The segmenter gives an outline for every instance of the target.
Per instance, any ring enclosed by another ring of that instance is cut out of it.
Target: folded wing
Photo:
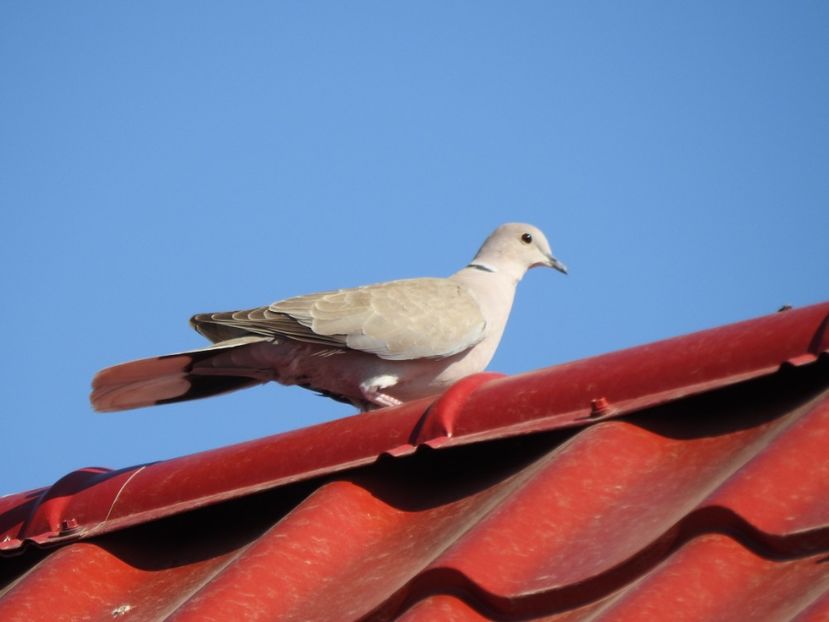
[[[486,324],[478,302],[465,286],[447,279],[423,278],[395,281],[350,289],[331,291],[296,297],[277,302],[265,307],[233,312],[195,315],[190,321],[197,330],[215,342],[250,334],[319,344],[337,349],[350,349],[370,353],[387,360],[405,360],[421,358],[443,358],[465,351],[483,339]]]

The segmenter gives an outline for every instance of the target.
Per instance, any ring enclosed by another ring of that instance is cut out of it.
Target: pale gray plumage
[[[410,279],[294,297],[250,310],[195,315],[190,324],[215,345],[199,350],[130,362],[100,371],[93,382],[92,404],[98,411],[109,411],[204,397],[272,380],[285,384],[297,384],[367,410],[437,393],[464,376],[485,369],[495,351],[507,321],[517,283],[530,267],[545,266],[567,273],[564,265],[554,258],[544,235],[532,225],[511,223],[500,227],[486,240],[470,264],[450,277]]]
[[[274,338],[289,337],[298,341],[367,352],[387,360],[446,357],[467,349],[482,339],[486,323],[476,300],[467,288],[449,279],[423,278],[397,281],[295,297],[251,310],[197,315],[192,320],[194,327],[210,339],[213,325]]]

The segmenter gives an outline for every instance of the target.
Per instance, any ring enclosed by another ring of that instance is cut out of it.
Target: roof
[[[519,375],[479,374],[458,383],[441,396],[172,460],[117,470],[81,468],[47,488],[0,498],[0,620],[78,619],[173,620],[705,620],[827,620],[829,609],[829,302]]]

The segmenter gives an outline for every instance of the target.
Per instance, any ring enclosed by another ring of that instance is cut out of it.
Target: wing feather
[[[286,299],[265,307],[226,313],[200,314],[190,320],[197,330],[209,338],[253,334],[313,343],[339,348],[368,352],[389,360],[448,357],[470,348],[482,339],[486,325],[479,305],[473,294],[464,285],[447,279],[426,278],[395,281],[351,289],[330,291]]]

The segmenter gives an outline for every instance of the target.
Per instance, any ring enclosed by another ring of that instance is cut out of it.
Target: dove
[[[510,223],[499,226],[485,241],[470,263],[447,278],[414,278],[297,296],[252,309],[193,315],[190,325],[213,344],[204,348],[138,360],[103,369],[93,378],[91,400],[94,410],[108,412],[207,397],[273,381],[286,385],[296,385],[349,404],[364,412],[438,394],[465,376],[485,370],[503,335],[519,281],[531,267],[550,267],[567,275],[567,267],[553,256],[547,239],[539,229],[527,224]]]

